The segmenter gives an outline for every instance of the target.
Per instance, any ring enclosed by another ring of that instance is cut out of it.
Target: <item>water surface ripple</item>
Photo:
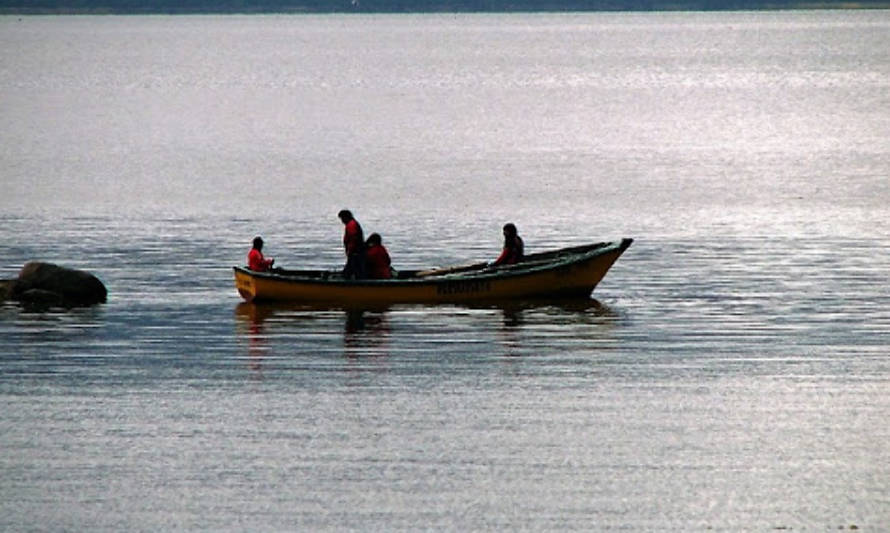
[[[886,529],[890,521],[887,481],[890,477],[890,288],[890,125],[890,19],[887,12],[789,12],[358,16],[0,17],[0,278],[12,278],[27,260],[41,259],[95,272],[110,290],[108,303],[88,309],[30,311],[6,302],[0,311],[0,531],[510,530],[748,531]],[[339,268],[343,261],[337,212],[351,207],[368,232],[381,232],[397,268],[421,268],[492,259],[498,253],[502,223],[516,222],[530,252],[630,236],[636,240],[588,300],[435,306],[400,305],[366,310],[243,304],[234,288],[231,267],[243,263],[252,237],[261,234],[281,267]]]

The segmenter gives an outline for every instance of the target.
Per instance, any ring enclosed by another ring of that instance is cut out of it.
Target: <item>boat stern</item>
[[[253,276],[238,267],[234,267],[235,286],[240,296],[247,302],[252,302],[256,296],[256,284]]]

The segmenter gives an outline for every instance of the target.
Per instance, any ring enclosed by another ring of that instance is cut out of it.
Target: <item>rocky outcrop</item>
[[[17,279],[0,282],[0,300],[5,298],[28,304],[51,307],[56,306],[69,307],[86,306],[105,302],[107,298],[107,290],[103,283],[91,273],[43,262],[28,262],[21,270]]]
[[[6,300],[10,297],[11,287],[15,280],[0,280],[0,303]]]

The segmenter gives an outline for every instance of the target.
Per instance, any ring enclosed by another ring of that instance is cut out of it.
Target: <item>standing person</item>
[[[271,270],[274,260],[275,259],[265,259],[262,253],[262,250],[264,242],[261,237],[258,236],[253,239],[252,248],[248,254],[248,269],[259,272],[265,272]]]
[[[382,244],[382,237],[377,233],[372,233],[366,241],[366,261],[369,279],[389,279],[392,277],[391,266],[391,260],[387,250]]]
[[[512,223],[508,223],[503,226],[504,246],[500,256],[494,261],[493,266],[515,264],[521,261],[524,257],[524,245],[523,240],[519,237],[516,226]]]
[[[349,210],[344,209],[339,212],[338,216],[344,225],[344,233],[343,242],[347,261],[343,271],[343,276],[348,279],[362,279],[365,275],[365,243],[361,226]]]

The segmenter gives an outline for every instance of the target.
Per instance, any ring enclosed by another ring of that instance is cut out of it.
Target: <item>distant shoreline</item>
[[[890,0],[870,2],[809,2],[784,4],[780,2],[765,3],[729,2],[719,4],[713,1],[704,0],[697,2],[671,2],[659,6],[643,0],[635,0],[624,5],[608,0],[594,6],[587,2],[585,7],[570,2],[563,5],[550,5],[544,2],[535,7],[517,1],[500,7],[489,5],[488,9],[475,8],[471,2],[450,4],[446,2],[414,8],[401,1],[390,8],[380,7],[372,8],[361,6],[360,1],[346,6],[295,5],[289,6],[216,9],[173,6],[139,9],[121,9],[104,5],[86,8],[3,6],[4,2],[0,1],[0,16],[79,15],[204,15],[345,14],[431,14],[454,13],[505,13],[638,12],[702,12],[757,11],[836,10],[881,10],[890,9]],[[646,3],[649,7],[638,5]]]

